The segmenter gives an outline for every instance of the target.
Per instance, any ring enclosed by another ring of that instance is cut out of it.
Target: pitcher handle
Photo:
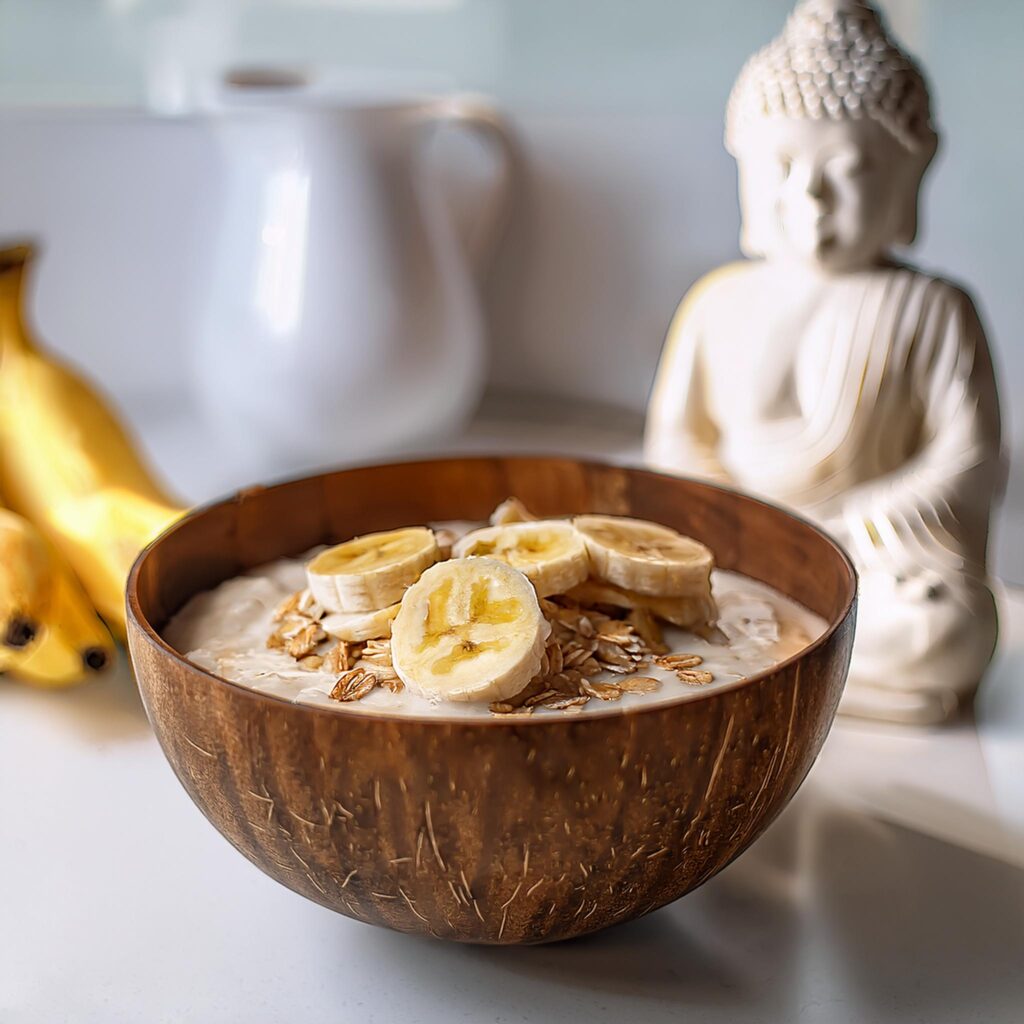
[[[435,123],[463,126],[476,135],[497,155],[500,168],[498,181],[491,187],[483,209],[477,216],[475,228],[466,244],[469,262],[481,278],[487,274],[498,246],[509,224],[512,202],[521,178],[521,161],[519,148],[506,118],[488,98],[470,94],[456,94],[440,98],[430,112],[430,118]]]

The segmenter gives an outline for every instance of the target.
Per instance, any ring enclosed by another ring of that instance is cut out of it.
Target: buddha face
[[[768,259],[794,261],[833,274],[869,267],[881,261],[894,244],[912,242],[915,231],[917,191],[926,161],[909,152],[883,126],[868,118],[857,120],[814,120],[806,118],[766,118],[747,126],[741,144],[736,146],[744,222],[744,249]]]

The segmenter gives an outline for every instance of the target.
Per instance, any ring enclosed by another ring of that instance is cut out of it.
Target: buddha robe
[[[698,284],[682,304],[672,325],[649,408],[644,456],[656,468],[730,484],[799,510],[832,534],[850,552],[861,578],[858,626],[844,710],[869,716],[924,722],[946,718],[976,686],[995,646],[996,616],[985,565],[990,509],[1006,472],[1000,456],[999,412],[991,361],[984,333],[969,297],[953,284],[895,264],[831,277],[753,261],[725,267]]]

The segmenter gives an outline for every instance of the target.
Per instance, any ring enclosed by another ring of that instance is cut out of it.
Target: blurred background
[[[704,272],[739,255],[735,165],[722,146],[723,109],[743,59],[777,33],[791,7],[789,0],[603,3],[579,0],[0,0],[0,148],[0,236],[35,236],[44,247],[30,303],[35,322],[49,345],[89,371],[120,404],[169,482],[189,499],[205,499],[258,473],[285,475],[298,465],[247,466],[211,445],[195,446],[196,345],[207,324],[221,202],[218,154],[204,111],[211,85],[229,68],[292,68],[342,97],[471,91],[488,95],[506,115],[522,161],[505,236],[481,288],[485,328],[487,408],[510,409],[542,422],[612,424],[623,437],[638,433],[665,331],[680,296]],[[1024,547],[1011,541],[1024,527],[1024,414],[1014,406],[1024,387],[1024,292],[1019,282],[1024,196],[1018,182],[1024,151],[1017,73],[1024,7],[1013,0],[986,0],[966,7],[951,0],[889,0],[883,5],[898,36],[920,57],[931,79],[942,143],[928,178],[916,262],[965,283],[980,305],[1001,375],[1007,446],[1017,457],[996,534],[995,570],[1009,580],[1024,581]],[[469,136],[448,138],[439,161],[457,217],[468,223],[489,200],[495,153]]]
[[[333,465],[425,451],[552,450],[639,463],[644,410],[672,313],[695,280],[740,255],[736,165],[722,145],[726,97],[745,59],[779,32],[795,0],[0,0],[0,249],[29,238],[39,247],[26,294],[28,318],[43,342],[108,393],[138,435],[152,464],[185,502],[204,502],[244,485]],[[1024,686],[1024,591],[1001,587],[1001,647],[972,711],[944,729],[907,729],[839,719],[806,786],[757,847],[681,904],[581,943],[512,952],[418,944],[332,916],[244,867],[189,803],[163,762],[128,667],[92,606],[113,623],[123,612],[123,576],[152,524],[114,493],[112,526],[85,538],[110,564],[111,602],[78,596],[116,669],[68,692],[44,689],[81,679],[83,644],[68,632],[72,665],[30,675],[31,648],[0,669],[44,688],[0,685],[0,935],[0,1019],[91,1021],[306,1019],[419,1020],[434,1010],[449,1019],[626,1020],[950,1021],[1020,1019],[1024,900]],[[1011,475],[996,518],[991,566],[1006,582],[1024,584],[1024,299],[1020,254],[1024,230],[1021,0],[878,0],[897,38],[919,58],[930,80],[941,145],[925,182],[915,264],[963,283],[978,303],[997,365]],[[68,444],[69,484],[134,482],[134,462],[116,445],[92,461],[89,444]],[[89,441],[88,418],[55,416],[49,391],[24,432]],[[179,511],[146,491],[161,524]]]

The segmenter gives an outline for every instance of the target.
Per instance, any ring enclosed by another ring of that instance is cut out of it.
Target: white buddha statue
[[[919,185],[937,145],[922,73],[890,38],[872,6],[852,0],[802,0],[781,35],[747,62],[735,85],[727,109],[726,146],[738,161],[743,219],[742,248],[752,259],[724,267],[699,282],[681,304],[670,330],[648,412],[645,456],[656,468],[721,481],[790,506],[818,522],[847,548],[860,572],[860,604],[853,662],[842,711],[877,718],[924,723],[942,721],[973,693],[993,651],[998,621],[985,570],[990,508],[1003,480],[998,403],[988,345],[971,300],[958,286],[897,261],[890,251],[915,239]]]

